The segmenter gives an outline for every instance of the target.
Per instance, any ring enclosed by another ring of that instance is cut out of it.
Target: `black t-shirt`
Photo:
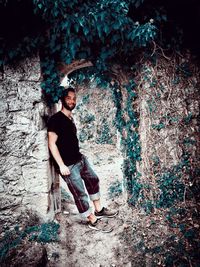
[[[73,121],[74,120],[69,119],[65,114],[60,111],[59,111],[50,118],[48,122],[48,132],[54,132],[57,134],[58,138],[56,142],[56,144],[60,153],[62,159],[64,163],[68,166],[74,164],[80,160],[81,158],[81,154],[79,151],[79,144],[77,136],[77,132],[76,127]],[[53,157],[52,158],[56,169],[59,170],[59,168]]]

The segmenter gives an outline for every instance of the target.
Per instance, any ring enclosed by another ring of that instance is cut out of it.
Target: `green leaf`
[[[38,5],[39,9],[42,9],[43,6],[40,2]]]

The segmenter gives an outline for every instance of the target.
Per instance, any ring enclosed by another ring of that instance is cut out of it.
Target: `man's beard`
[[[76,105],[74,103],[74,105],[70,107],[66,102],[63,102],[63,105],[67,110],[72,111],[74,109]]]

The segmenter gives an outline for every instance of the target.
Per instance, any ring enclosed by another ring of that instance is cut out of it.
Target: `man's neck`
[[[65,107],[62,107],[61,112],[65,114],[63,115],[65,115],[69,118],[72,119],[72,113],[69,109],[68,111]]]

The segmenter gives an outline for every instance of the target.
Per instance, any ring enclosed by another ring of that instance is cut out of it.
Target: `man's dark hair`
[[[60,99],[63,104],[65,97],[69,94],[67,93],[71,92],[75,93],[75,89],[73,87],[69,87],[67,88],[63,91],[63,95],[62,96]]]

